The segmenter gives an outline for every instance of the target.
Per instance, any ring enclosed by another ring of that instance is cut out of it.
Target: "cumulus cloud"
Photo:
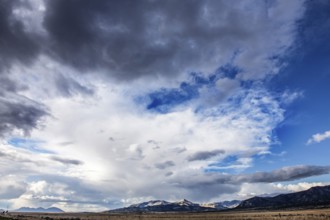
[[[272,185],[280,190],[283,190],[291,192],[297,192],[305,190],[307,190],[312,187],[319,186],[325,186],[330,184],[326,182],[298,182],[300,183],[292,184],[283,184],[279,183],[275,184]]]
[[[327,131],[323,133],[318,133],[313,135],[307,142],[307,144],[319,143],[329,138],[330,138],[330,131]]]
[[[220,161],[231,155],[237,155],[238,162],[243,158],[247,159],[267,150],[272,140],[270,134],[273,127],[283,119],[283,111],[275,98],[261,88],[256,88],[249,92],[242,91],[234,102],[225,103],[216,107],[208,108],[196,113],[193,105],[188,104],[185,108],[181,108],[166,114],[161,114],[144,110],[124,93],[120,84],[115,87],[98,87],[96,96],[100,97],[97,103],[89,104],[93,97],[82,100],[77,100],[57,98],[51,102],[51,109],[56,119],[48,119],[46,130],[34,130],[33,136],[48,141],[45,148],[55,150],[56,154],[83,161],[83,165],[67,167],[66,175],[89,179],[105,195],[119,197],[124,199],[135,198],[159,198],[176,200],[184,197],[198,201],[198,195],[203,195],[202,200],[206,201],[225,192],[236,192],[243,181],[251,181],[258,177],[242,176],[222,176],[216,173],[206,175],[205,171],[214,162],[212,156]],[[64,145],[57,144],[71,140],[71,145]],[[73,124],[80,124],[76,128],[67,129]],[[251,166],[251,159],[249,163],[245,163],[246,167]],[[262,174],[267,177],[274,174]],[[295,175],[290,173],[288,179]],[[158,191],[160,184],[163,190]],[[113,141],[108,141],[111,136]],[[130,184],[134,179],[134,185]],[[190,158],[195,160],[186,160]]]
[[[44,169],[52,172],[57,169],[61,170],[60,175],[69,176],[94,187],[102,194],[104,199],[108,198],[112,201],[116,198],[124,199],[135,198],[158,198],[175,200],[183,198],[198,199],[196,195],[204,194],[203,201],[215,195],[212,191],[216,190],[219,194],[226,192],[235,192],[237,187],[232,183],[228,182],[222,185],[215,182],[208,190],[200,185],[194,190],[186,183],[178,185],[181,176],[184,172],[188,175],[184,179],[196,182],[195,175],[199,174],[201,179],[206,178],[204,173],[215,160],[221,160],[233,154],[248,158],[266,150],[272,142],[270,134],[273,127],[283,119],[283,111],[275,99],[262,88],[257,88],[248,93],[241,91],[234,102],[212,107],[196,113],[193,105],[188,104],[185,108],[181,108],[166,114],[160,114],[146,110],[131,98],[121,85],[108,87],[101,84],[96,91],[97,103],[93,96],[70,99],[58,97],[51,100],[48,105],[53,117],[46,119],[47,126],[42,130],[34,130],[30,135],[37,139],[46,141],[43,145],[44,150],[52,151],[55,155],[51,155],[45,159],[53,161],[54,156],[63,159],[75,160],[83,162],[77,166],[70,166],[66,163],[59,163],[49,162],[50,166],[43,165]],[[30,162],[26,168],[31,173],[36,172],[34,163]],[[70,209],[70,205],[78,204],[79,198],[67,202],[66,209]],[[47,164],[47,160],[43,161],[37,160],[38,163]],[[198,173],[189,175],[193,169]],[[163,190],[158,191],[160,184]],[[72,127],[73,123],[80,126]],[[239,109],[232,106],[239,105]],[[61,143],[66,143],[70,140],[69,145]],[[111,136],[113,141],[108,141]],[[134,179],[134,185],[130,184]]]

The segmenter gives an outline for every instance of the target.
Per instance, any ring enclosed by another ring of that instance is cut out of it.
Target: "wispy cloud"
[[[189,162],[190,161],[203,160],[207,160],[214,157],[219,156],[217,155],[222,154],[226,153],[222,150],[215,150],[211,151],[201,151],[197,152],[192,155],[191,155],[187,158]]]
[[[83,162],[75,159],[71,159],[63,158],[55,156],[51,157],[52,160],[68,165],[79,165],[83,164]]]
[[[318,133],[313,135],[306,143],[307,144],[319,143],[325,140],[330,138],[330,131],[327,131],[323,133]]]

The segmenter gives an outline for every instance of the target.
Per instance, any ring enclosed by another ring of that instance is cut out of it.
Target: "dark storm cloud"
[[[50,35],[50,55],[57,59],[81,70],[100,68],[106,69],[109,74],[118,78],[127,80],[144,75],[152,75],[156,74],[169,75],[177,74],[181,71],[198,66],[208,61],[208,63],[219,59],[219,52],[225,52],[229,47],[232,54],[232,47],[239,42],[249,38],[253,32],[248,30],[240,11],[222,1],[204,1],[189,0],[176,1],[172,0],[160,1],[139,0],[141,1],[121,0],[110,1],[98,0],[92,1],[60,0],[54,1],[48,0],[44,26]]]
[[[26,135],[33,129],[38,127],[41,121],[44,116],[49,115],[45,107],[39,103],[33,101],[23,96],[17,95],[13,93],[9,93],[5,91],[0,90],[0,137],[16,129],[22,130]]]
[[[15,92],[19,89],[21,89],[23,88],[19,86],[19,84],[18,86],[14,80],[10,79],[3,75],[2,77],[1,74],[1,70],[0,73],[0,84],[2,89],[9,92]]]
[[[186,174],[190,176],[189,181],[186,181],[187,177],[185,176],[181,176],[176,180],[179,186],[191,188],[198,188],[202,186],[206,187],[226,184],[224,185],[237,185],[245,183],[270,183],[279,182],[292,181],[314,176],[316,176],[330,173],[330,166],[315,166],[301,165],[297,166],[285,167],[275,170],[268,172],[258,172],[251,174],[244,174],[232,175],[228,174],[208,173],[205,175],[196,175]]]
[[[156,163],[155,166],[156,168],[161,169],[165,169],[169,167],[175,166],[175,163],[172,161],[167,161],[160,163]]]
[[[262,183],[260,182],[267,183],[278,182],[287,181],[291,181],[309,177],[321,175],[330,173],[330,167],[328,166],[312,166],[302,165],[300,166],[286,167],[276,170],[269,172],[258,172],[254,174],[248,175],[243,175],[234,177],[233,180],[237,182],[241,182]]]
[[[280,182],[297,180],[309,177],[321,175],[330,173],[330,166],[315,166],[301,165],[299,166],[284,167],[270,172],[258,172],[251,174],[229,175],[225,175],[218,178],[216,182],[223,183],[231,183],[235,184],[242,183],[267,183]]]
[[[59,162],[66,165],[82,165],[83,163],[83,162],[78,160],[72,159],[68,159],[54,156],[50,158],[53,160]]]
[[[218,156],[220,154],[226,153],[222,150],[214,150],[212,151],[201,151],[197,152],[194,154],[190,156],[189,156],[187,160],[189,161],[204,160],[210,159],[210,158]]]
[[[36,40],[37,36],[33,34],[25,32],[23,24],[14,17],[12,13],[13,9],[19,4],[21,4],[20,1],[5,0],[1,0],[0,3],[0,66],[0,72],[5,67],[9,67],[12,62],[17,61],[25,63],[28,63],[34,60],[35,56],[39,53],[39,46]]]

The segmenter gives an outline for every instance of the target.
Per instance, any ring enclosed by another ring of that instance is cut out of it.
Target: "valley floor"
[[[257,211],[223,212],[201,213],[168,213],[146,214],[117,214],[83,213],[70,213],[56,214],[34,213],[11,213],[6,216],[0,216],[0,220],[38,220],[42,219],[45,220],[112,220],[173,220],[178,219],[184,220],[188,219],[199,220],[276,220],[322,220],[326,219],[330,220],[330,209],[315,209],[311,210],[280,211]]]

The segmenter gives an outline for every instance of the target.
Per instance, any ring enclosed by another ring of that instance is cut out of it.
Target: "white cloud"
[[[45,141],[41,149],[52,150],[61,161],[81,161],[81,163],[62,163],[55,161],[53,155],[42,154],[43,157],[26,149],[19,149],[5,144],[1,147],[6,154],[5,159],[12,162],[12,167],[0,166],[4,176],[12,172],[19,176],[19,181],[27,181],[28,186],[21,196],[10,201],[15,208],[21,205],[40,206],[50,206],[56,204],[68,211],[86,207],[110,208],[117,205],[115,201],[148,198],[157,198],[173,200],[184,198],[198,199],[195,195],[205,195],[201,199],[205,201],[214,196],[214,191],[201,187],[195,190],[176,185],[181,178],[189,179],[192,183],[204,178],[204,170],[212,163],[232,155],[237,155],[237,164],[244,164],[244,168],[251,166],[253,156],[268,150],[272,140],[271,134],[274,127],[283,120],[283,111],[278,102],[264,89],[259,87],[249,90],[238,88],[234,98],[237,102],[225,101],[196,113],[194,103],[189,103],[183,107],[166,114],[160,114],[145,110],[143,104],[134,101],[134,97],[144,94],[146,88],[140,92],[132,83],[129,87],[122,84],[105,84],[101,81],[94,80],[95,92],[94,96],[74,96],[70,98],[54,96],[44,99],[44,93],[25,91],[25,96],[33,96],[47,105],[53,116],[46,119],[44,129],[34,130],[29,138]],[[189,161],[190,156],[202,151],[215,152],[222,151],[216,158],[211,157],[204,160]],[[231,185],[214,185],[212,189],[220,194],[226,191],[236,191]],[[59,144],[70,141],[69,145]],[[18,168],[24,164],[24,169]],[[87,193],[92,190],[93,194]]]
[[[282,98],[284,104],[290,104],[298,99],[304,98],[302,97],[304,96],[303,92],[299,91],[292,92],[287,90],[283,93],[281,98]]]
[[[297,192],[305,190],[307,190],[312,187],[319,186],[325,186],[330,184],[326,182],[298,182],[300,183],[292,184],[280,184],[282,183],[277,184],[273,184],[276,188],[286,190],[290,192]]]
[[[330,131],[327,131],[323,133],[318,133],[313,135],[307,142],[307,144],[319,143],[329,138],[330,138]]]
[[[231,155],[243,155],[236,161],[248,168],[251,163],[251,157],[267,150],[272,142],[271,135],[272,128],[283,119],[283,111],[277,102],[265,91],[261,89],[250,91],[247,96],[243,93],[238,95],[242,100],[239,108],[235,108],[228,103],[210,109],[205,112],[195,113],[191,106],[166,114],[157,114],[146,111],[134,102],[127,94],[127,88],[120,86],[99,86],[96,95],[99,99],[95,103],[93,97],[81,99],[70,99],[56,98],[51,100],[47,103],[54,117],[47,119],[47,127],[43,130],[35,130],[31,136],[48,142],[44,147],[53,150],[56,154],[82,161],[81,165],[68,168],[63,167],[59,174],[77,178],[86,183],[90,184],[110,197],[126,199],[150,196],[155,198],[170,199],[179,199],[183,197],[195,198],[194,194],[203,194],[204,189],[200,187],[199,192],[176,187],[177,178],[184,174],[193,172],[202,173],[214,160],[188,161],[189,157],[201,151],[208,151],[223,150],[224,154],[219,154],[219,160]],[[164,166],[162,170],[157,168],[157,164],[163,164],[171,160],[171,166]],[[70,141],[74,144],[63,146],[57,143]],[[229,187],[217,186],[220,193]],[[193,176],[188,175],[186,178],[196,181]],[[269,113],[263,111],[265,107],[269,109]],[[177,149],[187,149],[178,153]],[[174,174],[168,176],[169,171]],[[204,194],[208,197],[212,194]],[[158,190],[161,185],[162,191]],[[156,142],[158,147],[154,147]]]

